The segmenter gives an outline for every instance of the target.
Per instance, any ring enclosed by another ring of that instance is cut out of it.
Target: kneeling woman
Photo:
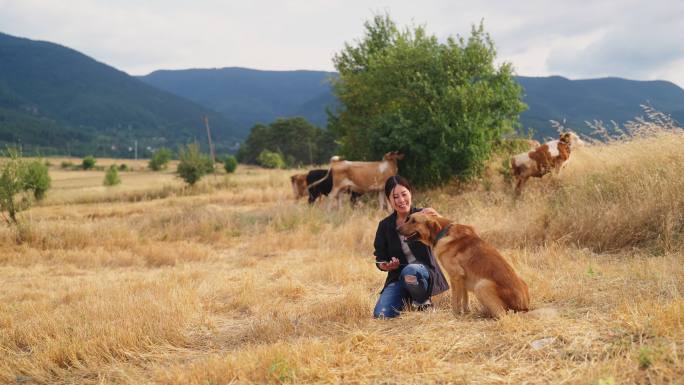
[[[409,302],[419,309],[424,309],[431,306],[430,297],[448,290],[448,284],[437,263],[431,249],[420,242],[409,242],[397,232],[396,228],[405,222],[408,216],[412,213],[423,210],[427,213],[437,214],[433,208],[413,208],[411,204],[412,190],[408,181],[400,176],[392,176],[385,182],[385,193],[394,212],[379,223],[374,244],[377,268],[388,273],[384,286],[374,310],[374,318],[395,318]]]

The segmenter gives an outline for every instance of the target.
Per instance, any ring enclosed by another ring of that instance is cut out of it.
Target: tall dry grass
[[[684,223],[684,180],[680,175],[680,165],[684,163],[684,153],[680,150],[684,144],[684,135],[678,132],[662,132],[649,137],[582,148],[572,154],[571,163],[559,176],[547,176],[539,180],[532,180],[521,199],[516,200],[510,192],[510,187],[495,181],[501,189],[485,191],[480,187],[463,192],[448,188],[432,191],[427,194],[428,204],[441,203],[443,213],[458,221],[475,224],[496,242],[506,245],[535,246],[556,242],[590,248],[597,252],[612,251],[642,245],[666,251],[680,247],[682,227]]]
[[[236,174],[207,180],[205,186],[185,193],[172,186],[168,195],[154,193],[162,185],[143,169],[122,174],[123,189],[93,193],[95,177],[56,171],[54,199],[21,214],[21,227],[0,227],[0,383],[69,384],[252,384],[256,383],[373,384],[380,383],[565,384],[678,383],[684,376],[681,354],[684,343],[684,260],[679,168],[684,137],[678,132],[657,132],[652,135],[587,147],[575,153],[562,177],[532,181],[519,201],[495,169],[503,162],[496,160],[488,180],[466,186],[455,185],[415,194],[416,204],[433,207],[448,218],[474,225],[479,233],[497,246],[530,286],[533,307],[555,307],[561,315],[554,319],[534,319],[515,313],[498,320],[484,319],[474,299],[470,315],[453,316],[448,293],[435,298],[435,312],[408,312],[392,321],[372,320],[371,312],[385,277],[372,263],[372,243],[377,223],[386,213],[379,212],[370,199],[357,208],[332,211],[292,200],[289,179],[294,170],[267,170],[239,167]]]

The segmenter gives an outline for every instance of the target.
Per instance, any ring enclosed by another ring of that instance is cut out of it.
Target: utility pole
[[[207,132],[208,139],[208,143],[211,157],[213,163],[215,163],[215,157],[214,150],[211,137],[210,128],[208,120],[208,118],[205,114],[204,119],[204,121]]]

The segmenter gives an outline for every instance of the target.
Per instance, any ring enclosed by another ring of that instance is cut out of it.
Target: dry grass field
[[[574,154],[563,176],[531,181],[519,201],[496,169],[501,161],[493,161],[487,179],[468,185],[453,185],[414,194],[414,204],[432,207],[453,220],[475,226],[481,236],[496,245],[530,287],[533,307],[554,307],[559,317],[535,319],[512,313],[499,320],[483,318],[472,295],[470,315],[456,316],[450,311],[448,293],[436,298],[436,311],[406,313],[394,320],[372,320],[371,313],[385,275],[373,266],[372,243],[378,220],[388,214],[378,211],[372,198],[359,207],[334,211],[293,201],[288,178],[295,170],[266,170],[241,166],[234,175],[209,176],[193,188],[185,188],[172,172],[153,173],[126,161],[135,171],[121,172],[122,185],[102,187],[103,171],[64,171],[51,159],[53,186],[44,202],[20,214],[20,226],[0,228],[0,384],[15,384],[629,384],[684,383],[684,175],[684,134],[662,133],[655,136],[583,148]]]

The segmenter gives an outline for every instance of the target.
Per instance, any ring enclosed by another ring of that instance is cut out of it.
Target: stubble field
[[[293,200],[288,176],[301,170],[269,170],[240,166],[235,174],[208,176],[195,188],[186,188],[172,172],[145,172],[143,162],[126,161],[134,170],[120,173],[122,185],[102,187],[103,171],[68,171],[52,166],[53,187],[44,202],[21,214],[19,227],[0,226],[0,384],[229,384],[278,383],[309,384],[628,384],[684,383],[684,179],[682,175],[684,134],[662,133],[651,137],[588,147],[576,152],[561,178],[549,177],[531,182],[519,201],[497,171],[501,161],[494,160],[485,180],[467,185],[456,184],[414,194],[415,205],[432,207],[457,222],[471,224],[507,258],[530,287],[533,307],[554,307],[559,317],[535,319],[512,313],[498,320],[484,318],[471,295],[471,314],[455,316],[450,309],[448,293],[437,298],[435,312],[408,312],[393,320],[373,320],[371,314],[385,275],[373,266],[372,243],[378,221],[385,216],[371,198],[355,209],[328,210],[325,204],[312,206]]]

